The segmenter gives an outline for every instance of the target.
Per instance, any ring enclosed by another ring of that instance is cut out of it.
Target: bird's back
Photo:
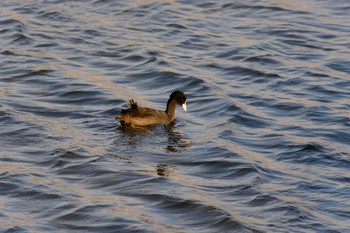
[[[170,119],[166,112],[165,111],[157,110],[149,108],[142,107],[138,107],[137,103],[132,100],[129,100],[129,108],[127,109],[122,110],[121,114],[116,117],[116,119],[120,120],[122,123],[127,124],[141,126],[160,124],[168,124],[170,123]]]

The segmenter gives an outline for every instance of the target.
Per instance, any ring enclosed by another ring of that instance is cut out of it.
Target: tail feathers
[[[132,99],[130,99],[129,102],[129,108],[137,108],[138,107],[136,102]]]
[[[115,119],[122,121],[123,121],[129,117],[127,116],[134,114],[135,110],[136,112],[138,107],[136,102],[132,99],[130,99],[128,103],[129,107],[129,109],[122,109],[120,114],[115,117]]]

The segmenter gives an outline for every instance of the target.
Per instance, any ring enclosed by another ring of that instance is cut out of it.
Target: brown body
[[[120,120],[122,124],[127,124],[133,126],[143,126],[161,124],[167,125],[174,121],[175,117],[175,113],[176,105],[182,105],[185,111],[186,109],[186,97],[184,93],[179,91],[175,91],[170,95],[170,99],[168,100],[167,107],[165,111],[152,109],[150,108],[139,107],[133,100],[129,100],[129,109],[122,110],[121,114],[116,117],[116,119]]]

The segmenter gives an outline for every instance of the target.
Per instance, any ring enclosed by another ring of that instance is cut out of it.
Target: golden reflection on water
[[[11,198],[11,195],[0,195],[0,206],[2,206],[2,210],[5,214],[6,218],[4,217],[0,218],[0,223],[1,227],[13,228],[21,226],[26,227],[34,227],[41,223],[34,219],[28,218],[28,214],[27,214],[30,209],[34,209],[39,210],[40,206],[29,206],[30,202],[23,201],[19,203],[16,199]],[[25,175],[39,173],[45,172],[45,170],[38,167],[24,166],[22,162],[21,163],[7,162],[2,161],[0,164],[0,170],[2,173],[15,174]],[[11,209],[16,205],[21,205],[21,209],[24,211],[19,211],[15,212]],[[25,205],[30,208],[28,210]],[[9,211],[5,210],[9,207]]]
[[[34,30],[50,33],[69,29],[76,36],[80,28],[93,30],[100,27],[115,28],[116,32],[128,33],[129,38],[119,38],[114,34],[104,38],[115,45],[129,47],[135,45],[142,45],[144,50],[157,51],[164,56],[158,58],[171,65],[162,70],[200,79],[206,86],[211,88],[210,94],[223,101],[229,101],[241,110],[274,123],[271,129],[267,127],[256,131],[262,135],[281,134],[286,141],[297,146],[315,143],[327,148],[334,148],[331,141],[320,137],[305,137],[286,130],[277,131],[279,127],[301,127],[305,130],[317,130],[320,126],[307,119],[307,113],[303,112],[297,116],[276,117],[273,109],[265,108],[232,98],[231,94],[255,97],[288,105],[299,104],[308,108],[328,107],[337,116],[350,117],[339,107],[348,105],[348,100],[343,99],[325,103],[311,98],[315,96],[299,97],[292,92],[303,93],[303,86],[285,86],[286,90],[271,90],[269,84],[277,84],[276,79],[266,83],[253,84],[250,79],[247,83],[239,81],[242,77],[234,74],[226,75],[204,65],[219,64],[223,69],[235,66],[247,67],[247,63],[239,60],[223,59],[204,54],[213,48],[207,47],[208,51],[177,49],[178,44],[182,42],[182,37],[175,41],[164,38],[151,37],[139,32],[136,24],[140,23],[136,17],[131,21],[116,20],[115,14],[101,16],[97,11],[85,11],[83,4],[65,2],[61,4],[52,4],[42,10],[50,12],[63,12],[77,23],[78,27],[68,21],[59,29],[53,26],[63,23],[53,20]],[[116,185],[115,193],[109,191],[109,186],[105,189],[89,188],[89,184],[95,184],[97,179],[104,183],[103,177],[75,177],[79,181],[69,182],[64,175],[56,176],[47,176],[50,172],[43,168],[27,166],[27,164],[1,162],[0,168],[2,172],[27,176],[26,180],[49,189],[64,197],[79,197],[66,202],[82,207],[93,205],[109,205],[103,210],[109,215],[139,220],[151,225],[159,232],[169,231],[168,225],[152,213],[153,203],[129,196],[124,184]],[[239,156],[242,161],[254,166],[260,166],[282,175],[281,182],[285,176],[296,182],[323,182],[337,187],[343,184],[337,181],[331,181],[333,177],[348,177],[348,171],[340,168],[335,171],[310,164],[291,164],[277,161],[275,154],[268,155],[256,152],[252,148],[218,137],[220,133],[212,129],[224,122],[232,134],[240,135],[239,126],[225,119],[215,119],[215,123],[207,119],[196,119],[197,115],[189,113],[188,119],[200,124],[196,126],[188,124],[186,130],[199,131],[201,135],[192,132],[193,139],[185,139],[182,131],[176,129],[161,136],[165,141],[160,148],[167,151],[166,155],[177,156],[187,149],[189,157],[194,143],[201,144],[210,142]],[[169,197],[193,200],[200,204],[215,207],[215,211],[226,213],[233,219],[248,226],[252,223],[263,226],[267,224],[263,219],[247,216],[247,206],[240,207],[241,202],[236,200],[235,207],[229,206],[227,201],[219,199],[230,199],[205,190],[208,186],[213,189],[236,185],[224,179],[206,179],[193,172],[197,166],[176,166],[158,163],[149,165],[142,162],[143,168],[121,170],[121,172],[141,173],[177,184],[177,189],[171,187],[163,193]],[[83,61],[75,61],[64,52],[51,53],[35,48],[19,51],[19,55],[54,61],[43,64],[27,64],[37,70],[52,70],[59,73],[58,78],[73,78],[77,82],[100,88],[102,93],[111,95],[111,99],[122,99],[126,101],[132,97],[143,104],[145,96],[130,82],[126,85],[117,83],[116,80],[124,80],[122,76],[134,70],[129,70],[115,78],[104,74],[103,64],[101,70],[88,67],[92,64],[82,58],[92,55],[88,52],[99,50],[94,45],[77,43],[73,45],[58,36],[54,39],[66,50],[74,49]],[[82,126],[81,119],[77,121],[46,117],[23,111],[5,105],[4,109],[15,113],[16,120],[33,124],[44,128],[44,133],[49,133],[48,137],[59,139],[55,142],[66,148],[87,148],[91,155],[106,155],[105,142],[97,142],[94,129]],[[296,186],[286,184],[256,183],[252,183],[261,192],[271,193],[284,202],[295,203],[295,207],[326,222],[350,227],[349,223],[344,222],[315,211],[314,200],[327,200],[331,194],[313,193],[305,193],[309,201],[294,197],[281,195],[280,191],[294,191]],[[0,203],[8,218],[0,220],[1,226],[6,227],[29,226],[33,228],[42,225],[24,209],[33,209],[47,207],[50,201],[41,200],[31,201],[25,206],[11,209],[11,205],[20,205],[11,196],[0,196]],[[329,17],[322,19],[326,9],[322,8],[318,2],[269,0],[263,3],[269,6],[278,6],[296,11],[315,12],[321,23],[318,33],[334,34],[333,30],[325,28],[327,24],[346,24],[346,17]],[[334,77],[344,77],[344,73],[324,66],[319,69],[320,64],[316,62],[308,62],[293,58],[311,52],[307,48],[295,45],[287,56],[281,51],[263,51],[274,56],[283,55],[291,59],[280,60],[285,67],[297,70],[299,66],[307,70],[320,70]],[[270,42],[276,38],[256,38],[252,34],[233,36],[230,32],[220,33],[207,40],[213,42],[222,42],[239,47],[251,47]],[[194,10],[189,13],[184,10],[181,24],[187,27],[197,23],[207,23],[208,13],[203,9],[187,6]],[[278,20],[264,19],[240,18],[240,25],[270,24],[270,27],[288,29],[286,14]],[[29,14],[19,14],[5,7],[2,13],[22,22],[27,30],[35,26],[30,22],[40,22]],[[57,109],[66,109],[69,105],[49,103],[43,99],[26,100],[26,104],[53,111]],[[118,131],[114,134],[123,138],[130,150],[142,144],[142,137],[134,138],[131,132]],[[305,77],[300,73],[300,78],[315,86],[324,86],[335,93],[340,90],[330,86],[333,80],[319,78]],[[318,55],[327,56],[330,61],[340,59],[348,60],[349,54],[329,51],[314,50]],[[166,1],[170,8],[179,3],[171,0],[136,0],[134,6]],[[19,84],[20,88],[12,87],[0,88],[0,95],[19,94],[23,85]],[[114,155],[109,154],[127,163],[135,163],[132,156]],[[202,38],[214,36],[211,32],[198,30],[195,35]],[[324,124],[321,130],[333,130],[340,126]],[[350,147],[337,148],[337,152],[350,153]],[[257,70],[269,73],[270,67],[259,66]],[[297,77],[289,74],[282,75],[281,81]],[[314,24],[301,27],[305,30],[314,30]],[[263,179],[257,172],[254,178]],[[95,58],[104,61],[103,55]],[[300,24],[299,19],[295,19],[295,24]],[[153,193],[158,193],[160,189],[154,189]],[[24,212],[13,212],[21,208]],[[242,215],[239,208],[245,208]],[[109,141],[102,135],[101,140]],[[120,147],[119,141],[113,146]],[[328,49],[336,45],[326,45]],[[80,108],[72,106],[77,112]],[[106,63],[114,61],[106,59]],[[50,42],[44,40],[39,43]],[[146,139],[149,134],[143,135]]]
[[[92,138],[94,138],[89,130],[82,127],[79,124],[75,125],[70,122],[63,119],[53,118],[49,118],[22,112],[22,113],[15,116],[21,121],[31,123],[45,127],[47,132],[50,132],[50,138],[60,138],[61,147],[64,145],[65,148],[69,148],[82,147],[80,146],[87,147],[92,154],[99,155],[105,153],[105,146],[101,145],[97,146],[96,141]],[[41,103],[41,107],[49,110],[53,108],[53,103]],[[35,106],[39,106],[35,103],[32,103],[34,107]],[[31,103],[31,101],[27,99],[27,103]],[[64,140],[69,139],[70,140]]]
[[[241,146],[234,143],[230,141],[221,139],[222,140],[217,140],[217,145],[221,147],[226,148],[230,151],[232,151],[240,155],[245,159],[247,159],[248,164],[261,164],[262,167],[268,168],[272,170],[280,172],[282,174],[287,174],[291,177],[300,178],[311,180],[318,180],[330,183],[337,184],[337,182],[328,179],[324,179],[318,175],[322,173],[322,168],[315,167],[316,174],[308,173],[302,173],[295,169],[287,167],[288,164],[284,164],[276,161],[274,157],[266,157],[265,155],[246,149]]]
[[[103,211],[108,211],[110,216],[114,216],[123,217],[127,219],[142,219],[146,222],[153,224],[160,229],[164,229],[163,224],[156,218],[149,214],[149,210],[136,198],[129,197],[122,195],[117,195],[101,190],[95,189],[91,190],[78,183],[67,183],[59,177],[52,176],[46,177],[32,175],[35,174],[45,174],[46,170],[39,167],[22,166],[22,163],[18,163],[16,167],[13,162],[9,163],[3,162],[0,165],[0,170],[12,174],[19,174],[28,175],[28,180],[37,185],[51,187],[51,190],[57,190],[57,195],[68,195],[74,197],[78,197],[80,198],[68,203],[78,206],[82,208],[91,205],[107,205],[111,206]],[[2,227],[6,227],[10,228],[15,227],[34,227],[41,224],[26,214],[26,211],[20,212],[6,211],[6,216],[9,218],[3,218],[0,222]],[[52,201],[48,200],[38,200],[31,202],[20,202],[21,205],[26,204],[22,207],[27,210],[35,209],[35,211],[40,211],[40,208],[45,208],[43,212],[47,211],[47,205]],[[12,199],[5,196],[0,196],[0,202],[4,208],[12,203],[14,204]],[[54,215],[58,218],[69,213],[64,211]],[[66,210],[70,212],[73,210]],[[138,205],[135,203],[141,203]]]
[[[172,3],[176,1],[173,0],[136,0],[137,4],[144,5],[156,3]]]
[[[1,220],[0,218],[0,223],[1,227],[12,229],[20,227],[26,228],[26,227],[30,228],[34,228],[34,227],[39,225],[43,222],[40,219],[40,221],[33,218],[31,219],[26,211],[19,211],[15,212],[10,209],[7,210],[8,206],[14,205],[15,206],[17,204],[14,204],[12,198],[8,197],[4,195],[0,195],[0,206],[2,206],[2,211],[4,211],[6,218],[2,216]],[[23,209],[25,209],[25,206],[22,206]]]

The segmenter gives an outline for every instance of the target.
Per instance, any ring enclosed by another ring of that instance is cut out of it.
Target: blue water
[[[345,0],[276,1],[272,0],[252,1],[169,1],[144,0],[126,1],[92,0],[78,1],[51,0],[22,1],[4,0],[0,5],[0,232],[333,232],[350,232],[350,2]],[[176,89],[187,93],[187,112],[177,108],[175,125],[169,129],[159,126],[145,130],[124,129],[114,118],[132,97],[141,106],[164,109],[170,93]]]

